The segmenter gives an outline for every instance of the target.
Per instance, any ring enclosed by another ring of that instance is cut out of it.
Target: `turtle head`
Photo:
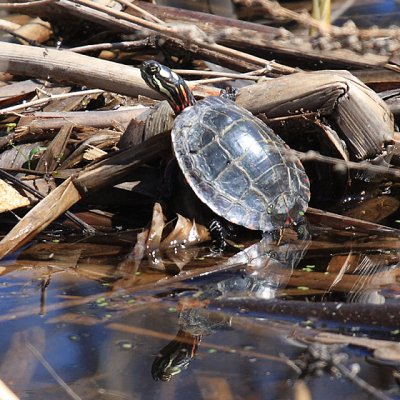
[[[148,86],[165,96],[176,114],[178,114],[187,107],[194,105],[195,101],[194,97],[184,80],[177,74],[167,67],[155,61],[151,60],[149,61],[144,61],[140,68],[142,77]]]

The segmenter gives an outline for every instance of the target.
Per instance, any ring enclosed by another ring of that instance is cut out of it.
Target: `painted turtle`
[[[221,97],[207,97],[197,102],[182,78],[168,68],[155,61],[144,61],[141,66],[142,77],[149,86],[165,96],[177,116],[171,133],[174,152],[187,181],[197,196],[215,213],[231,222],[253,230],[270,231],[297,223],[307,208],[310,197],[309,180],[300,161],[291,155],[288,157],[285,152],[286,144],[271,129],[248,111],[227,98]]]

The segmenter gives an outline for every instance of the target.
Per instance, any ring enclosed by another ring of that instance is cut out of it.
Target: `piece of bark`
[[[333,291],[346,293],[348,295],[353,292],[356,292],[364,290],[378,290],[384,286],[397,284],[395,283],[400,274],[395,270],[379,272],[369,275],[353,275],[342,272],[332,273],[326,274],[322,272],[306,272],[298,270],[294,270],[287,285],[297,287],[301,286],[313,289],[320,289],[329,292]],[[308,291],[304,291],[305,296]]]
[[[0,168],[17,169],[25,167],[29,170],[34,158],[34,154],[38,152],[46,143],[39,141],[33,143],[28,143],[17,145],[13,145],[11,148],[0,153]]]
[[[354,230],[354,227],[350,226],[349,233],[364,233],[365,237],[361,236],[359,240],[354,240],[354,234],[345,242],[337,240],[336,242],[327,240],[328,241],[320,240],[311,242],[308,249],[308,256],[319,257],[325,257],[335,252],[335,254],[342,253],[347,253],[351,251],[356,252],[374,252],[378,250],[381,251],[396,251],[400,249],[400,244],[398,240],[398,233],[392,231],[392,234],[385,235],[380,235],[379,233],[372,233],[370,234]],[[328,233],[333,232],[328,225],[324,225]],[[387,257],[388,262],[391,262],[392,257]],[[378,236],[379,234],[380,238],[376,238],[373,236]],[[396,257],[394,257],[394,261],[396,261]],[[367,241],[364,239],[370,239]]]
[[[70,123],[74,125],[78,131],[82,131],[82,128],[87,126],[97,128],[115,128],[117,127],[126,128],[132,119],[138,118],[142,113],[147,112],[148,108],[144,107],[129,107],[118,110],[106,111],[94,111],[86,112],[82,111],[70,112],[37,112],[22,117],[19,121],[15,131],[4,137],[0,137],[0,150],[11,143],[9,142],[17,143],[21,141],[43,139],[52,139],[55,135],[54,131],[61,129],[66,123]]]
[[[0,104],[3,108],[12,102],[20,101],[21,98],[25,98],[29,95],[35,92],[38,88],[42,86],[41,84],[32,80],[24,80],[26,81],[14,82],[0,88]]]
[[[381,92],[386,90],[395,89],[399,88],[400,82],[400,75],[398,72],[387,69],[377,68],[367,70],[352,70],[351,73],[367,85],[372,88],[377,92]]]
[[[56,136],[47,147],[45,151],[40,158],[36,167],[36,171],[45,172],[51,172],[55,170],[60,164],[64,156],[65,149],[73,128],[73,125],[67,122],[60,130]]]
[[[327,268],[327,272],[334,273],[339,273],[342,271],[349,272],[353,272],[358,265],[360,260],[360,254],[348,254],[346,255],[334,255],[329,262]]]
[[[27,197],[23,196],[16,190],[10,185],[3,180],[0,179],[0,213],[12,210],[29,205],[31,203]]]
[[[317,111],[332,118],[344,134],[356,159],[360,160],[375,157],[384,151],[383,144],[393,141],[394,125],[393,116],[384,101],[373,91],[347,71],[325,71],[302,72],[262,82],[243,88],[236,99],[237,103],[255,114],[264,113],[270,118],[310,111]]]

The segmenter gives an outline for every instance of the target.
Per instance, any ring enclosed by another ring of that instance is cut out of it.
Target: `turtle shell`
[[[189,184],[199,198],[218,215],[233,223],[255,230],[270,231],[298,221],[307,208],[310,197],[309,180],[300,161],[292,155],[288,156],[286,144],[267,126],[245,109],[228,99],[221,97],[208,97],[185,109],[176,118],[172,132],[172,143],[177,160]]]

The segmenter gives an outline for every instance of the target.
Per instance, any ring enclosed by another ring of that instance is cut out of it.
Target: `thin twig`
[[[23,9],[30,6],[35,7],[39,5],[44,5],[55,2],[53,1],[55,0],[32,0],[34,1],[30,1],[21,3],[0,3],[0,9],[6,9],[6,10],[10,9],[12,10]]]
[[[119,3],[124,5],[128,8],[130,8],[138,12],[152,21],[160,24],[164,24],[166,23],[157,17],[151,14],[142,8],[126,0],[115,0]]]
[[[146,39],[134,41],[127,41],[111,43],[101,43],[89,45],[81,46],[70,48],[67,50],[79,53],[83,53],[95,51],[108,50],[117,50],[121,49],[128,50],[137,48],[148,47],[152,44],[148,37]]]
[[[228,81],[234,79],[252,80],[257,81],[261,79],[273,79],[264,76],[264,73],[268,71],[268,67],[240,74],[238,73],[232,73],[220,71],[206,71],[194,70],[174,69],[175,72],[182,75],[199,75],[214,76],[217,78],[210,78],[190,81],[191,85],[200,85]]]
[[[354,373],[351,370],[341,363],[336,363],[333,359],[334,368],[338,369],[343,376],[344,376],[354,384],[358,386],[362,390],[366,392],[370,395],[379,400],[391,400],[391,398],[381,391],[374,387]]]
[[[100,94],[105,92],[99,89],[92,89],[90,90],[85,90],[77,92],[67,93],[55,95],[49,95],[49,97],[34,100],[18,105],[13,106],[0,110],[0,115],[4,115],[7,114],[30,107],[41,105],[44,105],[52,101],[57,100],[78,96],[83,96],[87,95]]]
[[[257,81],[263,76],[250,75],[249,73],[239,74],[241,73],[233,73],[221,71],[212,71],[194,70],[178,69],[174,69],[174,73],[175,72],[180,75],[206,76],[219,78],[231,79],[229,80],[236,79],[252,80]],[[191,83],[196,82],[197,85],[207,79],[203,79],[205,80],[191,81]]]
[[[77,400],[82,400],[82,398],[72,390],[72,388],[67,385],[65,381],[61,378],[42,355],[32,344],[28,342],[26,345],[27,347],[32,353],[39,361],[47,371],[53,378],[64,390],[72,399]]]
[[[218,83],[227,81],[231,81],[233,78],[225,76],[221,76],[221,77],[202,79],[198,80],[189,81],[191,85],[203,85],[213,83]],[[237,79],[245,79],[250,80],[257,81],[261,79],[261,77],[252,77],[248,76],[250,77],[236,78]]]
[[[367,171],[372,173],[385,174],[394,175],[392,176],[400,177],[400,170],[396,169],[391,169],[387,166],[374,165],[367,161],[358,162],[350,161],[343,160],[328,156],[322,155],[315,151],[311,151],[303,152],[297,151],[287,148],[286,148],[281,151],[286,154],[290,157],[290,153],[303,161],[317,161],[333,165],[340,168],[346,168]]]

